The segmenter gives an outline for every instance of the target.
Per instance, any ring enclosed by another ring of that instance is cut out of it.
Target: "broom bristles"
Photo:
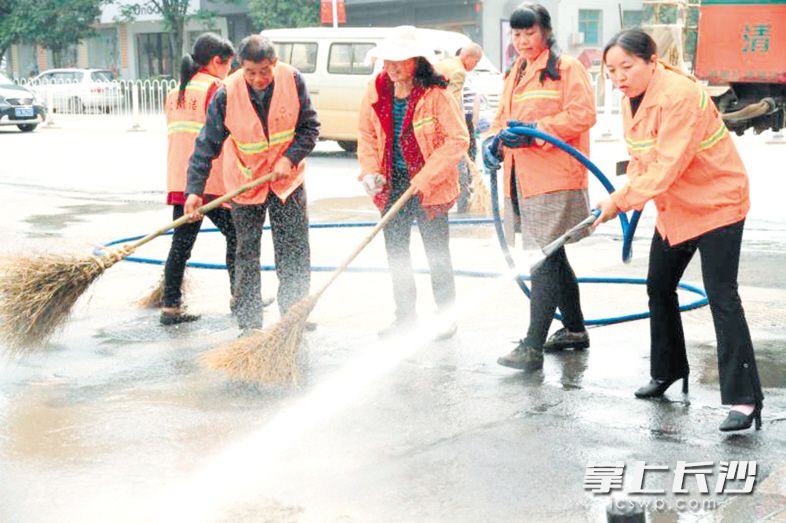
[[[48,254],[3,259],[0,281],[0,335],[7,350],[16,353],[29,352],[31,348],[42,344],[61,328],[70,315],[74,304],[93,282],[123,256],[117,254],[100,257],[78,258],[67,256]]]
[[[149,293],[137,301],[137,306],[142,309],[156,309],[162,306],[165,287],[165,283],[164,276],[162,275],[155,287],[151,289]],[[185,272],[181,288],[181,294],[184,295],[190,290],[190,282],[188,272]]]
[[[241,338],[216,349],[211,350],[201,355],[199,361],[202,366],[210,370],[221,371],[234,379],[248,383],[290,384],[297,385],[299,378],[298,355],[306,322],[317,301],[317,296],[311,295],[301,300],[290,308],[287,312],[277,323],[250,336]]]
[[[478,171],[473,169],[473,174],[472,195],[468,206],[469,214],[477,216],[487,216],[491,214],[490,201],[490,192],[483,181],[482,177]]]

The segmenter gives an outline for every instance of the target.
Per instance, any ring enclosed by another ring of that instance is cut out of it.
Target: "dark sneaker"
[[[161,310],[160,324],[166,326],[174,325],[196,321],[200,319],[201,315],[187,313],[184,308],[178,308],[173,312]]]
[[[531,371],[543,369],[543,352],[541,349],[529,346],[522,339],[513,351],[506,355],[498,358],[497,363],[504,366],[521,370],[527,370]]]
[[[588,348],[590,344],[588,334],[586,330],[579,332],[571,332],[565,328],[561,328],[551,335],[542,348],[545,351],[556,351],[571,348],[578,350]]]
[[[399,334],[413,327],[416,321],[414,317],[406,317],[404,318],[396,318],[392,324],[378,332],[378,336],[383,339],[390,338]]]

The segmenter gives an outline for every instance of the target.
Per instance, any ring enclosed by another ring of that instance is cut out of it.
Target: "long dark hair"
[[[619,46],[627,53],[638,57],[642,59],[646,62],[650,62],[652,55],[657,56],[657,45],[653,38],[647,33],[639,28],[622,30],[614,35],[609,41],[604,48],[602,56],[605,64],[607,52],[614,46]]]
[[[416,67],[413,82],[418,85],[424,88],[427,88],[435,86],[439,88],[446,88],[448,84],[448,80],[442,75],[438,73],[427,59],[423,57],[416,57]]]
[[[177,102],[178,106],[182,106],[184,102],[185,90],[188,83],[199,70],[207,65],[213,57],[219,56],[222,62],[229,60],[235,53],[234,48],[231,42],[214,33],[207,32],[199,36],[195,42],[191,53],[186,55],[182,58],[180,70],[180,81],[179,92]]]
[[[513,11],[510,17],[510,25],[511,29],[528,29],[537,25],[541,30],[546,38],[546,43],[550,52],[546,67],[541,73],[540,78],[541,83],[543,83],[547,75],[554,80],[560,80],[558,64],[561,53],[556,43],[556,39],[553,33],[551,22],[551,17],[548,11],[544,6],[534,3],[523,3]]]

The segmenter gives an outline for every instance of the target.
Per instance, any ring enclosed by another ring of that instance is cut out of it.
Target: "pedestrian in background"
[[[530,137],[516,134],[505,129],[510,125],[532,127],[558,138],[589,156],[589,131],[596,121],[593,90],[586,70],[576,58],[560,54],[552,30],[550,13],[540,4],[522,4],[510,16],[512,40],[520,54],[505,81],[498,112],[490,132],[500,134],[484,141],[484,161],[489,169],[498,169],[500,160],[504,159],[505,221],[508,241],[512,243],[516,229],[520,230],[525,248],[535,245],[543,248],[589,215],[587,170],[569,154],[547,143],[535,143]],[[585,329],[577,280],[563,247],[550,256],[531,276],[530,319],[526,335],[511,353],[497,359],[500,365],[525,370],[537,370],[543,367],[543,350],[582,349],[589,347],[589,337]],[[547,342],[548,331],[558,306],[564,327],[555,332]],[[584,236],[578,235],[573,242]]]
[[[465,87],[468,81],[468,73],[473,71],[483,56],[483,50],[478,44],[472,43],[458,50],[456,56],[447,58],[436,64],[435,69],[449,80],[447,90],[456,101],[458,109],[463,114],[466,121],[470,142],[467,153],[470,159],[474,160],[475,154],[474,149],[475,145],[474,130],[474,113],[472,105],[467,112],[465,104]],[[459,213],[467,213],[469,205],[472,177],[467,160],[463,159],[459,166],[459,173],[460,193],[456,206]]]
[[[310,251],[306,193],[304,182],[305,157],[314,149],[319,133],[319,122],[303,78],[296,69],[278,60],[274,46],[270,40],[260,35],[252,35],[243,40],[237,50],[241,68],[227,78],[210,103],[206,124],[199,135],[188,173],[186,212],[193,213],[201,204],[211,162],[218,157],[227,138],[231,138],[224,154],[224,177],[227,193],[253,180],[272,173],[273,180],[234,197],[231,211],[237,236],[237,253],[234,288],[238,324],[244,335],[263,326],[260,271],[261,238],[266,212],[270,215],[276,270],[279,282],[277,301],[282,315],[294,304],[307,295],[310,285]]]
[[[627,169],[628,183],[598,205],[602,212],[596,224],[612,219],[620,212],[642,208],[650,200],[654,200],[658,213],[650,251],[647,285],[649,300],[651,344],[651,382],[634,392],[637,398],[660,398],[674,381],[683,379],[683,394],[688,392],[689,368],[676,288],[695,251],[700,251],[702,275],[716,331],[721,403],[732,407],[721,427],[721,431],[745,430],[755,422],[760,429],[763,396],[752,343],[738,291],[737,277],[744,224],[749,207],[749,182],[745,168],[715,104],[695,78],[658,60],[656,44],[648,34],[639,29],[620,31],[604,48],[603,61],[614,84],[625,95],[622,102],[623,122],[630,159]]]
[[[184,215],[185,191],[189,159],[194,151],[196,138],[206,120],[208,104],[226,77],[231,66],[234,50],[232,43],[214,33],[205,33],[198,37],[190,54],[182,57],[179,88],[168,93],[165,103],[168,132],[167,167],[167,204],[173,206],[173,221]],[[182,304],[182,285],[185,268],[200,230],[202,220],[198,219],[175,229],[164,271],[164,287],[160,320],[162,325],[171,325],[198,320],[200,316],[186,312]],[[226,239],[226,261],[231,289],[234,278],[234,265],[236,244],[234,227],[228,207],[219,207],[206,214]],[[208,174],[204,190],[204,200],[208,201],[225,194],[222,170],[222,159],[218,158],[209,164]]]
[[[360,109],[358,151],[362,183],[383,215],[412,184],[416,187],[416,194],[383,229],[393,287],[396,315],[394,322],[379,333],[381,337],[392,336],[412,326],[416,320],[416,287],[411,261],[410,245],[411,227],[416,220],[422,238],[430,269],[433,295],[444,322],[438,330],[437,339],[452,337],[457,328],[455,321],[446,316],[455,299],[455,284],[449,244],[448,210],[454,205],[459,193],[457,166],[466,153],[469,141],[465,123],[456,103],[446,89],[448,82],[429,62],[432,52],[428,45],[420,42],[415,27],[401,26],[370,53],[378,60],[383,60],[383,69],[369,84]]]

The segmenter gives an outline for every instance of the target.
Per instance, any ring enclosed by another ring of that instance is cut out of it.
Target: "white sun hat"
[[[414,26],[405,25],[393,28],[390,34],[375,47],[368,51],[366,58],[366,63],[382,60],[397,61],[401,61],[417,57],[423,57],[433,63],[436,59],[433,47],[430,43],[426,41]]]

